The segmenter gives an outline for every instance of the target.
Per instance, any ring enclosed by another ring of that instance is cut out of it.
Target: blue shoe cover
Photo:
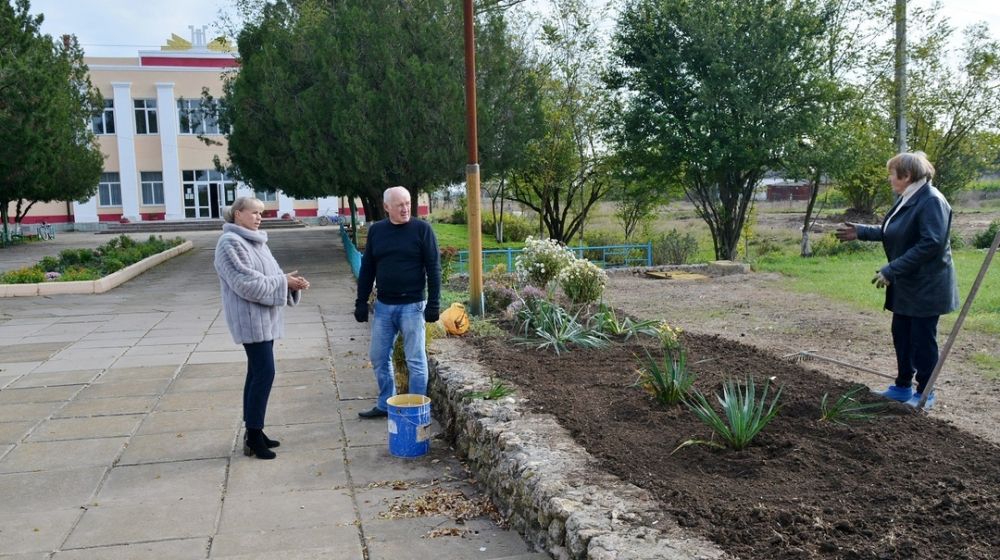
[[[889,399],[905,403],[911,400],[914,394],[912,387],[902,388],[895,385],[890,385],[885,391],[874,391],[874,393]]]
[[[909,406],[916,408],[919,406],[920,401],[922,397],[922,393],[913,393],[913,397],[905,403]],[[935,402],[936,400],[936,394],[932,392],[926,401],[924,405],[923,410],[930,410]]]

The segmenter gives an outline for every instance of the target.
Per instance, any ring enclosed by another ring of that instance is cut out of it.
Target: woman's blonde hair
[[[898,154],[892,158],[887,163],[887,168],[889,172],[894,172],[899,180],[907,176],[912,183],[924,179],[930,180],[934,177],[935,170],[924,152],[918,151],[916,152],[906,152]]]
[[[244,210],[250,206],[254,206],[263,210],[265,204],[255,197],[241,196],[236,199],[231,206],[224,209],[223,216],[224,220],[229,223],[234,223],[235,216],[235,212]]]

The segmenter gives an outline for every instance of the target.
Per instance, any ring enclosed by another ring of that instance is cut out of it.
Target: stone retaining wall
[[[645,491],[603,471],[598,464],[551,415],[532,413],[518,393],[497,401],[463,399],[468,392],[488,390],[490,383],[490,371],[478,362],[473,347],[456,338],[434,341],[430,363],[431,381],[429,389],[435,415],[462,454],[501,512],[530,543],[560,560],[669,560],[722,559],[727,557],[714,544],[686,533],[661,512],[657,502]]]

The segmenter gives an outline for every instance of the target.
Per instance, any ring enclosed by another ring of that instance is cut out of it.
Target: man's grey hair
[[[405,187],[401,186],[395,186],[389,188],[384,191],[383,196],[383,201],[385,204],[389,204],[392,198],[393,194],[400,192],[409,196],[409,191]]]

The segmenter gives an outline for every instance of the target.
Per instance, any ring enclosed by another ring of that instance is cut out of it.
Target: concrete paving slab
[[[157,396],[139,396],[134,397],[100,398],[82,400],[77,399],[67,404],[55,413],[54,417],[60,418],[69,417],[75,418],[80,417],[91,417],[126,414],[138,414],[150,412],[157,403]],[[2,409],[0,409],[0,415],[2,415]]]
[[[114,367],[122,368],[129,367],[175,366],[181,366],[187,359],[189,354],[185,353],[179,354],[167,353],[169,354],[151,354],[124,356],[118,359],[113,363]]]
[[[191,344],[196,345],[202,341],[204,335],[198,332],[188,333],[179,332],[172,334],[176,331],[169,331],[171,334],[155,331],[151,331],[137,341],[134,346],[138,347],[168,345],[185,344],[183,345]]]
[[[5,375],[23,375],[31,372],[44,362],[39,361],[29,362],[24,362],[0,361],[0,371]],[[14,356],[10,356],[0,351],[0,360],[5,360],[13,358],[18,359]]]
[[[254,459],[234,459],[230,467],[227,489],[227,502],[235,495],[246,494],[272,494],[277,493],[288,494],[292,492],[306,490],[331,490],[344,488],[348,483],[344,466],[344,455],[342,449],[311,449],[305,448],[286,438],[281,447],[273,450],[279,454],[276,460],[262,461]],[[270,437],[277,437],[277,433],[270,433]]]
[[[165,393],[156,407],[157,411],[231,410],[241,411],[242,405],[242,389],[238,391],[225,391],[171,392]]]
[[[183,343],[165,344],[138,346],[132,347],[124,352],[124,357],[144,357],[163,354],[190,354],[196,347],[197,343]]]
[[[81,385],[89,383],[93,381],[100,375],[100,371],[90,370],[82,370],[73,372],[34,373],[21,376],[13,383],[6,388],[50,387],[66,385]]]
[[[364,557],[357,527],[350,525],[344,526],[336,525],[312,528],[220,534],[213,540],[210,558],[246,559],[251,558],[271,559],[276,558],[291,558],[300,559],[313,558],[325,560],[357,560]],[[257,551],[251,555],[242,554],[248,550]]]
[[[62,385],[53,387],[8,388],[0,391],[0,405],[13,404],[58,402],[68,401],[83,388],[77,385]]]
[[[167,560],[189,560],[199,558],[203,558],[210,542],[207,537],[190,539],[183,539],[155,542],[139,543],[107,547],[99,547],[60,551],[52,557],[58,560],[142,560],[146,559]]]
[[[185,364],[181,369],[178,376],[180,378],[198,378],[222,376],[245,375],[247,370],[246,358],[244,354],[243,360],[224,363],[200,364]]]
[[[71,418],[46,420],[33,430],[27,440],[28,442],[51,441],[113,437],[126,437],[131,435],[145,416],[139,414],[84,418]]]
[[[65,371],[73,371],[109,368],[117,358],[99,358],[101,359],[83,360],[77,360],[73,359],[67,360],[50,360],[41,364],[32,371],[42,373]]]
[[[0,514],[41,512],[77,508],[86,504],[90,501],[108,469],[105,465],[87,468],[31,473],[0,474],[0,495],[4,496],[0,503]]]
[[[26,419],[31,419],[35,418],[39,419],[47,417],[54,411],[65,404],[60,402],[51,402],[47,403],[15,404],[6,404],[0,408],[0,422],[20,421]]]
[[[242,391],[245,380],[245,375],[240,375],[236,376],[221,376],[209,378],[184,378],[176,380],[170,387],[169,393],[196,392],[219,391]]]
[[[329,372],[332,367],[328,353],[321,358],[282,358],[276,359],[276,370],[288,373],[299,372]]]
[[[113,503],[166,505],[182,499],[216,497],[221,497],[226,479],[227,459],[210,459],[206,460],[183,461],[129,466],[117,466],[111,469],[105,482],[95,500],[99,503],[111,505]]]
[[[113,367],[108,369],[101,375],[100,382],[104,383],[122,381],[144,379],[166,379],[173,378],[178,370],[178,366],[165,365],[167,366],[135,367]]]
[[[0,356],[16,356],[19,361],[30,362],[47,360],[66,347],[66,343],[22,343],[18,344],[0,346]]]
[[[230,457],[236,430],[206,430],[146,435],[139,435],[132,437],[128,447],[118,463],[124,465],[184,460],[223,458]],[[4,462],[0,462],[1,470]]]
[[[97,383],[92,384],[82,391],[76,398],[80,400],[103,398],[144,396],[155,396],[161,394],[170,383],[170,379],[146,379],[124,380],[112,380],[104,383],[100,378]]]
[[[3,389],[13,385],[16,380],[23,376],[17,375],[4,375],[0,374],[0,389]]]
[[[7,473],[72,469],[85,467],[111,465],[129,439],[125,438],[95,438],[78,440],[28,443],[19,444],[0,461],[0,473]]]
[[[190,498],[163,505],[140,504],[136,505],[123,505],[116,503],[89,507],[65,543],[65,548],[76,548],[125,544],[136,542],[211,536],[214,532],[215,523],[221,503],[218,498]]]
[[[375,384],[374,376],[369,380],[342,381],[338,380],[337,384],[338,394],[339,398],[344,401],[353,400],[359,400],[368,402],[370,408],[374,403],[378,396],[378,390]]]
[[[6,445],[19,442],[27,433],[29,429],[38,422],[31,420],[30,421],[8,422],[0,422],[0,445]]]
[[[347,490],[305,490],[285,493],[246,494],[228,496],[224,504],[219,529],[219,534],[252,532],[341,525],[348,526],[356,520],[353,502]]]
[[[13,554],[33,552],[50,552],[57,549],[75,523],[80,514],[79,509],[54,510],[39,512],[25,512],[10,514],[0,514],[0,541],[3,552]]]
[[[278,370],[274,382],[274,388],[281,387],[308,385],[333,385],[333,377],[332,370],[324,371],[296,372],[286,372]]]
[[[266,428],[266,432],[271,439],[276,439],[282,442],[283,451],[301,451],[331,449],[337,449],[345,447],[341,433],[341,427],[339,422],[330,422],[328,423],[316,423],[271,425]]]
[[[165,433],[170,433],[174,434],[195,431],[212,430],[231,430],[235,432],[241,423],[241,415],[234,409],[203,409],[191,411],[154,411],[146,417],[136,435],[145,435]]]
[[[73,361],[88,360],[96,363],[109,359],[115,359],[119,357],[128,350],[131,346],[124,345],[99,347],[93,348],[85,348],[77,347],[76,344],[71,344],[51,357],[50,360],[63,361]]]
[[[517,533],[498,530],[494,524],[488,521],[475,519],[459,524],[446,517],[435,516],[409,519],[375,520],[365,524],[365,533],[368,543],[369,560],[397,560],[401,558],[434,558],[438,560],[497,559],[525,552],[525,543]],[[431,531],[450,528],[467,531],[466,535],[434,537]]]
[[[268,408],[267,425],[298,424],[332,422],[338,421],[340,417],[338,409],[329,402],[324,406],[319,404],[320,400],[305,400],[307,401],[285,402],[271,404]]]
[[[435,445],[432,441],[430,452],[422,457],[406,459],[394,457],[389,454],[387,445],[347,448],[348,469],[355,484],[360,486],[394,480],[415,481],[429,481],[450,476],[461,476],[461,469],[447,466],[452,457],[442,444]]]
[[[192,364],[225,364],[233,362],[243,362],[245,365],[246,356],[244,351],[241,349],[240,350],[222,351],[204,351],[198,350],[190,355],[187,363]]]

